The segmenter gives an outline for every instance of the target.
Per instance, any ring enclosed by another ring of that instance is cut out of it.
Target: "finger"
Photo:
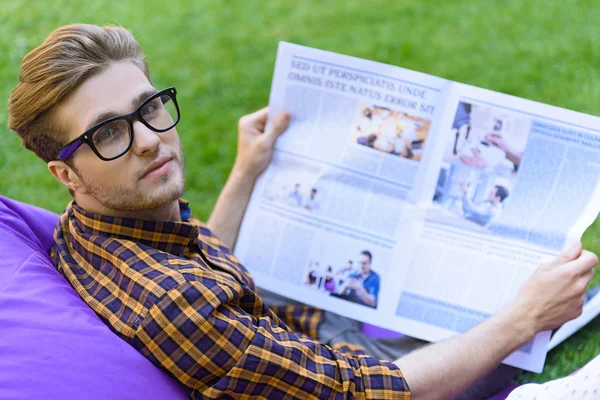
[[[289,124],[291,117],[290,113],[286,111],[280,111],[275,117],[272,122],[267,132],[265,132],[265,139],[268,143],[272,145],[276,140],[287,128]]]
[[[578,258],[581,254],[582,250],[582,246],[580,242],[576,242],[572,244],[559,255],[555,259],[553,263],[558,265],[565,264],[574,260]]]
[[[460,156],[459,158],[461,162],[462,162],[467,165],[472,165],[473,163],[472,159],[468,157],[464,156]]]
[[[496,146],[498,146],[499,142],[499,138],[498,137],[493,135],[494,134],[488,134],[486,137],[487,140],[491,143]]]
[[[240,119],[240,127],[243,128],[249,129],[259,124],[263,127],[266,123],[268,115],[269,107],[265,107],[255,112],[245,116]]]
[[[595,268],[591,268],[582,275],[581,279],[585,282],[586,286],[591,282],[594,277],[595,273]]]
[[[568,264],[570,268],[573,268],[576,273],[580,275],[583,275],[589,272],[590,270],[593,271],[595,266],[598,264],[598,257],[593,253],[586,250],[583,250],[578,258],[572,261]]]
[[[594,277],[595,272],[593,268],[584,273],[578,280],[578,284],[574,287],[581,292],[584,296],[590,283]]]

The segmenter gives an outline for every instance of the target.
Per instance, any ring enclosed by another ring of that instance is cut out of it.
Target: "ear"
[[[84,194],[88,192],[87,191],[81,180],[75,170],[62,161],[54,160],[47,164],[48,169],[55,178],[69,189],[76,193]]]

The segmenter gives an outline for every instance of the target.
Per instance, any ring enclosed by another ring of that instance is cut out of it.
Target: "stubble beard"
[[[173,159],[179,168],[179,172],[177,176],[173,176],[173,169],[169,173],[156,179],[156,185],[160,187],[153,193],[144,192],[140,187],[139,180],[134,187],[123,185],[111,185],[99,184],[88,181],[84,176],[80,175],[80,180],[90,195],[99,203],[105,207],[115,210],[127,212],[136,212],[159,209],[170,203],[179,199],[185,191],[186,187],[185,175],[183,165],[183,155],[180,150],[179,156],[179,160]]]

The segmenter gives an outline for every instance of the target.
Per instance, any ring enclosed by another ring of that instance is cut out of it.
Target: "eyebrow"
[[[98,114],[88,125],[85,130],[86,132],[95,126],[102,122],[114,117],[124,115],[113,111],[109,111]],[[140,105],[146,100],[158,92],[155,88],[144,91],[134,98],[131,102],[133,108],[136,109]]]

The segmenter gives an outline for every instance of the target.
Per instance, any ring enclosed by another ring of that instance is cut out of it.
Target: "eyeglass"
[[[120,157],[129,151],[132,145],[134,136],[133,122],[137,120],[153,131],[161,133],[171,129],[180,121],[180,112],[176,97],[176,89],[172,87],[163,90],[151,96],[140,105],[131,113],[126,115],[113,117],[97,124],[63,147],[58,153],[56,158],[63,161],[67,160],[81,145],[87,144],[101,160],[110,161]]]

